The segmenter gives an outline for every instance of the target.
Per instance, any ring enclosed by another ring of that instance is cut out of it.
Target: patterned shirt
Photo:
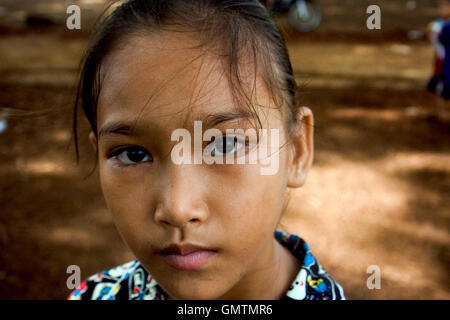
[[[79,285],[69,296],[67,300],[167,300],[168,296],[155,280],[140,263],[136,260],[93,275]],[[277,240],[294,254],[303,264],[296,278],[290,287],[283,299],[288,300],[345,300],[343,289],[337,282],[333,281],[311,253],[309,247],[302,238],[296,235],[279,231],[275,231],[274,235]]]

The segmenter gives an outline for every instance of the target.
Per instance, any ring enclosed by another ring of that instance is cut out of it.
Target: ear
[[[295,135],[293,142],[293,154],[290,165],[289,170],[288,187],[294,187],[292,188],[300,187],[304,184],[308,173],[313,161],[314,149],[314,141],[313,137],[314,131],[314,120],[312,111],[307,107],[302,107],[298,109],[296,116],[296,123],[297,123]]]
[[[94,148],[95,151],[97,151],[98,147],[98,142],[96,137],[93,131],[91,130],[89,134],[89,139]]]

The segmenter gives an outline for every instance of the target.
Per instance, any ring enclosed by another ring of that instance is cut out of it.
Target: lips
[[[162,249],[155,252],[160,255],[169,265],[175,269],[180,270],[194,270],[199,268],[208,262],[212,258],[217,254],[217,250],[215,250],[196,245],[190,244],[176,245],[174,244]]]

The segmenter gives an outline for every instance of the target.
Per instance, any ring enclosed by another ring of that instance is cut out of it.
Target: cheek
[[[274,230],[279,220],[284,203],[286,179],[281,175],[265,176],[259,175],[259,167],[251,168],[244,166],[232,174],[233,179],[227,179],[222,183],[220,188],[221,192],[215,196],[210,203],[211,211],[217,213],[218,224],[229,241],[229,245],[234,249],[235,253],[242,257],[253,252],[264,242],[271,238]]]
[[[114,168],[107,164],[99,165],[100,179],[101,185],[107,206],[114,218],[115,223],[122,235],[128,234],[127,230],[139,230],[138,227],[144,223],[148,223],[151,218],[152,196],[152,185],[147,177],[138,170],[131,170]]]

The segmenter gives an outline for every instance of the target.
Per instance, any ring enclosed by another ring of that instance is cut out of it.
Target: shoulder
[[[301,269],[286,295],[287,299],[300,300],[346,300],[343,289],[337,282],[333,280],[314,257],[308,251],[305,256],[304,264]]]
[[[296,278],[286,294],[286,299],[301,300],[345,300],[343,289],[338,283],[331,278],[318,261],[312,254],[308,245],[302,238],[296,235],[291,235],[284,233],[277,235],[297,257],[303,261],[303,264]]]
[[[68,300],[155,300],[164,299],[164,294],[150,274],[143,268],[139,261],[132,261],[95,274],[89,277],[84,281],[69,295]]]

